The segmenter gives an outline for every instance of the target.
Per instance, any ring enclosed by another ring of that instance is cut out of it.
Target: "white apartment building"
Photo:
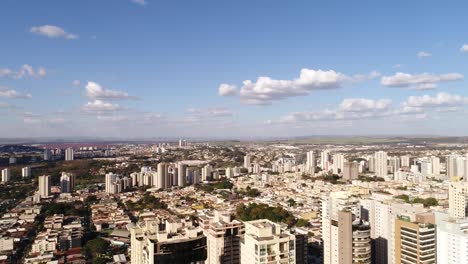
[[[344,163],[346,161],[344,155],[340,154],[334,154],[332,157],[333,163],[332,167],[333,171],[334,174],[338,174],[343,173]]]
[[[41,175],[43,176],[39,176],[38,181],[39,187],[38,185],[39,190],[38,193],[41,198],[46,198],[50,196],[51,188],[51,183],[50,176],[48,175]]]
[[[383,151],[380,151],[375,153],[375,172],[377,177],[387,178],[388,168],[388,162],[387,153]]]
[[[245,222],[245,232],[244,239],[241,243],[241,263],[243,264],[278,263],[276,264],[285,263],[296,263],[295,258],[295,236],[281,229],[280,225],[268,220],[257,220],[253,221]]]
[[[10,181],[11,177],[11,172],[9,168],[6,168],[2,170],[1,177],[2,175],[1,181],[2,183],[6,183],[6,182]]]
[[[316,160],[315,151],[311,150],[313,151],[308,151],[306,155],[307,155],[306,160],[306,171],[313,174],[317,165],[316,164]]]
[[[70,161],[74,160],[74,150],[70,147],[66,149],[65,152],[65,159],[66,161]]]
[[[458,219],[451,218],[449,215],[441,212],[435,212],[437,245],[437,264],[453,264],[468,263],[468,218]]]
[[[241,239],[244,234],[244,224],[241,222],[233,219],[233,213],[226,211],[215,211],[213,215],[201,215],[200,217],[201,225],[207,238],[207,259],[204,264],[216,264],[220,263],[227,264],[240,264],[240,247]]]
[[[31,167],[23,167],[22,170],[22,176],[23,178],[27,178],[31,177],[32,173],[31,175]]]
[[[466,213],[468,205],[468,182],[450,182],[449,189],[449,216],[453,218],[463,218],[467,217]]]

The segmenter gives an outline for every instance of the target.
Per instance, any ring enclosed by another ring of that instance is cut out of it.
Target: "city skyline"
[[[1,137],[112,137],[123,138],[204,137],[243,138],[259,135],[271,137],[322,135],[441,135],[464,136],[468,92],[464,90],[468,65],[468,36],[462,32],[468,19],[463,11],[468,4],[458,1],[451,5],[432,1],[423,4],[402,2],[378,3],[368,1],[356,3],[298,1],[287,5],[278,1],[238,1],[230,3],[139,0],[113,1],[69,1],[65,3],[54,1],[8,1],[0,4],[0,30],[3,37],[0,55],[0,111],[2,118]]]

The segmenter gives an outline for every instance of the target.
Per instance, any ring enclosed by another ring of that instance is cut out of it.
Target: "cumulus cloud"
[[[433,54],[423,51],[421,51],[417,53],[417,57],[420,58],[431,57],[432,55]]]
[[[338,110],[345,112],[354,112],[373,111],[377,111],[388,110],[388,109],[391,105],[392,101],[388,99],[373,100],[369,99],[361,98],[351,98],[347,99],[344,99],[340,105]]]
[[[305,122],[324,121],[336,121],[357,120],[383,118],[387,117],[398,116],[423,115],[425,111],[420,107],[415,107],[407,105],[403,105],[398,107],[392,107],[392,101],[388,99],[376,99],[378,100],[361,98],[346,98],[334,109],[328,109],[317,111],[308,111],[294,112],[282,117],[278,122],[269,120],[264,124],[292,124]]]
[[[1,87],[0,85],[0,97],[16,99],[25,99],[33,97],[30,95],[32,94],[23,94],[15,90],[7,88],[8,87]]]
[[[40,26],[36,26],[31,28],[30,31],[32,33],[44,36],[51,38],[56,38],[73,39],[77,39],[78,37],[77,35],[66,32],[65,30],[60,27],[52,25],[44,25]]]
[[[94,100],[93,102],[89,102],[82,107],[83,110],[87,112],[110,112],[119,110],[123,109],[117,104],[114,104],[106,102],[99,100]]]
[[[256,81],[248,80],[243,81],[243,84],[238,91],[238,95],[243,103],[250,104],[265,105],[270,104],[275,101],[282,100],[290,97],[306,95],[315,90],[332,89],[338,88],[346,81],[352,80],[352,78],[348,77],[341,73],[331,70],[321,70],[305,69],[305,68],[301,70],[298,78],[291,80],[278,80],[263,76],[258,78]],[[234,85],[222,84],[218,89],[218,93],[223,96],[232,95],[237,94],[237,90]]]
[[[435,89],[437,87],[438,83],[462,80],[465,77],[461,74],[457,73],[451,73],[439,75],[435,75],[426,73],[414,75],[400,72],[398,72],[392,76],[383,76],[381,80],[381,84],[385,86],[392,87],[400,87],[421,90]]]
[[[233,85],[225,84],[221,84],[218,89],[218,94],[221,96],[232,96],[237,95],[238,91],[237,87]]]
[[[144,0],[132,0],[130,1],[136,4],[143,5],[143,6],[148,4],[149,3]]]
[[[27,64],[25,64],[17,71],[6,68],[0,68],[0,77],[7,77],[16,79],[20,79],[24,77],[32,77],[39,78],[43,77],[47,75],[47,73],[46,69],[42,67],[38,67],[37,69]]]
[[[468,104],[468,97],[464,97],[459,95],[453,95],[446,93],[441,92],[434,96],[427,95],[419,96],[412,96],[408,97],[404,103],[404,107],[405,106],[416,108],[451,108],[460,106]]]
[[[127,93],[126,92],[116,91],[108,89],[103,88],[102,86],[97,83],[91,81],[89,82],[88,82],[85,88],[86,90],[86,96],[92,99],[102,99],[109,100],[130,99],[136,99],[135,97],[131,96]]]
[[[468,44],[464,44],[460,49],[461,52],[468,52]]]

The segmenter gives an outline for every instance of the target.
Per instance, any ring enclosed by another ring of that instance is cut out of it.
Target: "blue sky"
[[[0,3],[0,111],[2,122],[0,133],[1,137],[84,136],[138,137],[255,137],[264,136],[416,134],[466,135],[468,94],[465,87],[468,64],[468,22],[466,1],[308,1],[251,0],[247,1],[199,1],[113,0],[47,1],[6,0]],[[243,85],[244,80],[251,80],[250,84]]]

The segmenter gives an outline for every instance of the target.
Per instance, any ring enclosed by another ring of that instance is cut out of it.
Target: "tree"
[[[292,207],[296,206],[297,203],[296,202],[294,199],[290,198],[287,202],[288,202],[288,205]]]
[[[110,248],[110,244],[111,243],[106,240],[99,238],[98,238],[88,241],[84,247],[84,252],[87,258],[94,259],[96,260],[101,258],[108,253],[108,252]]]

